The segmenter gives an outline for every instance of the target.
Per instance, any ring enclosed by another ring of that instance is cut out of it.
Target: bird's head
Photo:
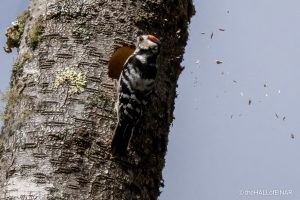
[[[161,44],[159,39],[153,35],[142,35],[137,37],[137,49],[144,51],[150,51],[154,54],[159,54],[160,48],[160,44]]]

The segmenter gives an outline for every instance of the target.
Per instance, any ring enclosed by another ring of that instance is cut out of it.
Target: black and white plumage
[[[114,133],[111,145],[111,150],[113,155],[121,156],[125,156],[127,152],[127,148],[134,130],[134,128],[138,121],[141,117],[146,105],[153,90],[158,67],[156,62],[160,49],[160,41],[154,35],[142,35],[137,38],[137,42],[136,49],[133,54],[129,57],[125,63],[119,79],[118,90],[118,100],[117,105],[118,123]]]

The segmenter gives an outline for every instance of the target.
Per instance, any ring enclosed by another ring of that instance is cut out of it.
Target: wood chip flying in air
[[[267,87],[266,83],[265,85],[264,83],[264,87]]]
[[[214,34],[212,31],[210,38],[212,39]]]
[[[276,118],[279,118],[278,114],[276,112],[275,114]]]
[[[216,64],[222,64],[223,62],[224,61],[218,60],[216,60]]]
[[[252,102],[251,99],[249,99],[248,104],[249,105],[251,105]]]
[[[227,10],[228,15],[229,14],[229,10]]]
[[[232,81],[235,83],[237,83],[237,81],[235,80]]]
[[[283,121],[287,118],[284,116],[283,119]]]
[[[201,32],[201,34],[205,34],[205,32]]]
[[[225,29],[219,28],[219,31],[225,31]]]
[[[294,134],[291,133],[290,136],[293,140],[295,138]]]

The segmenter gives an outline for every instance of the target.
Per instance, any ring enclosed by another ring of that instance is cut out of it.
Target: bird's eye
[[[142,42],[144,40],[143,36],[139,36],[138,39],[139,42]]]

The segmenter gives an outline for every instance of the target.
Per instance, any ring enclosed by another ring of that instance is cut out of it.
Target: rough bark
[[[173,119],[174,101],[176,94],[176,82],[182,69],[180,65],[188,35],[187,29],[189,21],[194,12],[191,0],[131,0],[31,0],[28,10],[29,16],[26,21],[19,46],[18,62],[14,66],[8,103],[5,113],[6,118],[1,137],[2,141],[0,171],[0,199],[73,199],[79,200],[98,199],[109,200],[136,199],[151,200],[157,198],[163,185],[162,172],[168,137],[169,127]],[[111,56],[116,49],[123,46],[133,46],[137,35],[147,33],[158,35],[162,42],[156,91],[143,118],[135,130],[135,134],[130,145],[128,162],[120,162],[116,159],[112,159],[110,153],[110,142],[116,122],[114,107],[116,96],[114,80],[108,77],[107,65]]]

